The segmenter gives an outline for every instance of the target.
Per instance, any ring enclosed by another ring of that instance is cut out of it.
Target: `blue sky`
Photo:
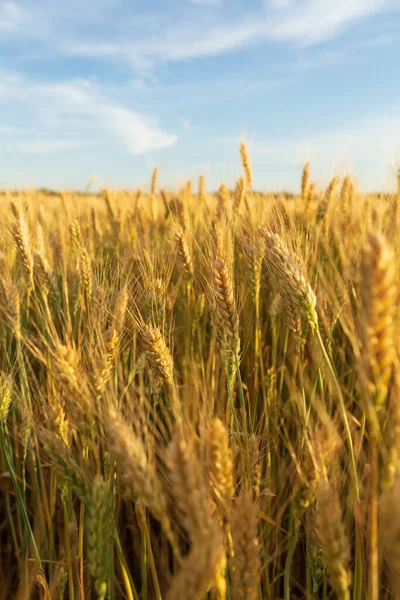
[[[160,168],[160,184],[174,188],[205,173],[209,188],[216,188],[222,180],[231,186],[240,172],[239,140],[248,142],[254,173],[254,188],[298,190],[303,162],[310,160],[312,176],[321,187],[334,175],[353,174],[362,190],[393,189],[400,159],[400,0],[90,0],[65,0],[60,5],[52,0],[0,0],[0,187],[25,187],[84,188],[92,176],[94,187],[148,187],[154,165]]]

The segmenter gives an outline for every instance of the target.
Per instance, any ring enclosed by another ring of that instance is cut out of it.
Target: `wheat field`
[[[305,164],[297,195],[257,192],[245,144],[239,149],[244,169],[232,191],[222,184],[218,192],[208,191],[204,176],[173,193],[162,188],[162,174],[155,170],[147,191],[103,190],[101,194],[37,191],[1,192],[0,287],[0,599],[246,600],[400,598],[400,372],[399,367],[400,175],[397,194],[361,195],[351,177],[336,177],[321,191],[312,182],[312,165]]]

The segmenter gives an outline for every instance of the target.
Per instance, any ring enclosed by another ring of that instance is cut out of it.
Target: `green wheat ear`
[[[0,372],[0,423],[4,422],[7,418],[11,406],[12,396],[12,381],[11,377],[5,374]]]
[[[114,525],[113,487],[110,483],[105,481],[102,476],[97,475],[94,480],[91,488],[91,492],[86,501],[87,511],[87,525],[86,529],[87,541],[87,548],[89,567],[92,576],[95,582],[95,588],[98,600],[104,600],[107,594],[108,582],[111,575],[110,569],[112,564],[111,556],[112,556],[113,533]]]

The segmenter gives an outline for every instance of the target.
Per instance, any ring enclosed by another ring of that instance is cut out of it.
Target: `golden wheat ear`
[[[246,183],[249,188],[253,187],[252,186],[252,172],[250,160],[248,152],[247,146],[243,141],[240,145],[240,152],[243,168],[245,173]]]
[[[188,245],[185,233],[182,229],[177,231],[175,238],[178,252],[182,265],[186,279],[189,284],[193,284],[194,279],[194,275],[193,262],[191,252]]]
[[[12,398],[12,378],[4,373],[0,372],[0,423],[5,422],[7,418],[11,406]]]
[[[12,202],[11,206],[14,217],[14,221],[12,229],[12,233],[15,245],[17,249],[18,255],[27,277],[28,292],[34,289],[34,281],[33,277],[34,269],[34,262],[29,230],[28,224],[24,212],[16,205]]]
[[[397,284],[394,253],[381,234],[369,234],[367,243],[363,250],[361,268],[361,305],[362,319],[360,324],[362,341],[361,368],[364,375],[364,391],[370,394],[376,410],[380,410],[385,402],[395,357],[394,334],[394,324],[397,296]]]
[[[213,422],[210,431],[210,473],[211,483],[217,503],[221,505],[223,512],[229,512],[230,508],[230,501],[233,496],[235,491],[234,486],[232,452],[229,446],[229,440],[227,431],[221,420],[217,418]]]
[[[321,481],[318,485],[316,492],[318,510],[317,519],[317,532],[327,567],[330,585],[340,600],[350,600],[350,592],[351,576],[349,567],[350,559],[350,544],[345,532],[345,528],[342,518],[342,512],[338,495],[334,487],[325,481]]]
[[[232,600],[254,600],[258,597],[261,574],[260,549],[258,534],[258,506],[252,499],[250,493],[244,492],[236,500],[231,519],[231,528],[233,540],[233,556],[230,562],[230,568],[232,579]]]
[[[289,249],[280,235],[271,231],[264,229],[263,234],[265,245],[265,258],[266,268],[268,272],[275,291],[280,294],[282,299],[285,303],[291,321],[295,323],[300,316],[304,317],[307,321],[312,329],[318,329],[318,318],[316,310],[316,296],[308,280],[307,274],[304,266],[297,257]]]
[[[180,569],[173,579],[166,598],[172,600],[176,598],[185,597],[195,598],[201,600],[217,579],[225,552],[222,533],[218,523],[211,513],[207,475],[199,456],[192,436],[186,441],[180,433],[176,433],[168,446],[165,457],[165,462],[168,469],[168,476],[170,493],[175,507],[178,519],[188,535],[191,546],[190,552],[183,562]]]
[[[307,191],[309,186],[310,164],[308,162],[304,164],[302,175],[301,186],[301,195],[303,202],[305,202],[307,197]]]
[[[119,411],[111,407],[104,411],[103,423],[104,431],[110,455],[115,461],[124,493],[133,500],[149,508],[156,518],[162,522],[166,519],[167,508],[166,501],[154,462],[150,461],[142,440],[127,423]]]
[[[189,598],[192,600],[202,600],[215,582],[219,574],[221,562],[226,562],[225,551],[223,547],[221,534],[217,526],[205,537],[198,537],[196,544],[182,563],[179,571],[173,578],[166,596],[166,600],[175,600],[179,598]]]
[[[214,263],[213,268],[213,283],[210,293],[211,298],[210,305],[212,317],[216,330],[217,342],[221,351],[222,358],[229,381],[231,384],[235,376],[240,359],[240,348],[239,319],[233,289],[233,282],[226,263],[222,258],[217,258]]]
[[[145,324],[140,332],[144,347],[147,352],[150,364],[153,370],[160,376],[162,380],[171,385],[173,385],[174,377],[174,365],[172,357],[163,335],[159,328]]]
[[[159,170],[156,166],[153,171],[151,183],[151,195],[153,196],[156,194],[158,181],[159,174]]]
[[[234,198],[233,211],[234,215],[239,215],[245,197],[246,191],[246,182],[244,178],[240,177],[237,182],[234,194]]]

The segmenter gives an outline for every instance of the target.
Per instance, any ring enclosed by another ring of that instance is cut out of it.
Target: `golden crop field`
[[[203,177],[174,193],[164,190],[156,169],[148,191],[103,190],[102,194],[50,193],[45,191],[1,192],[0,288],[0,599],[254,600],[400,598],[400,371],[399,366],[400,176],[397,194],[361,195],[352,179],[334,177],[325,191],[316,189],[308,163],[299,175],[299,195],[257,192],[246,147],[241,145],[243,172],[232,191],[224,185],[211,194]]]

